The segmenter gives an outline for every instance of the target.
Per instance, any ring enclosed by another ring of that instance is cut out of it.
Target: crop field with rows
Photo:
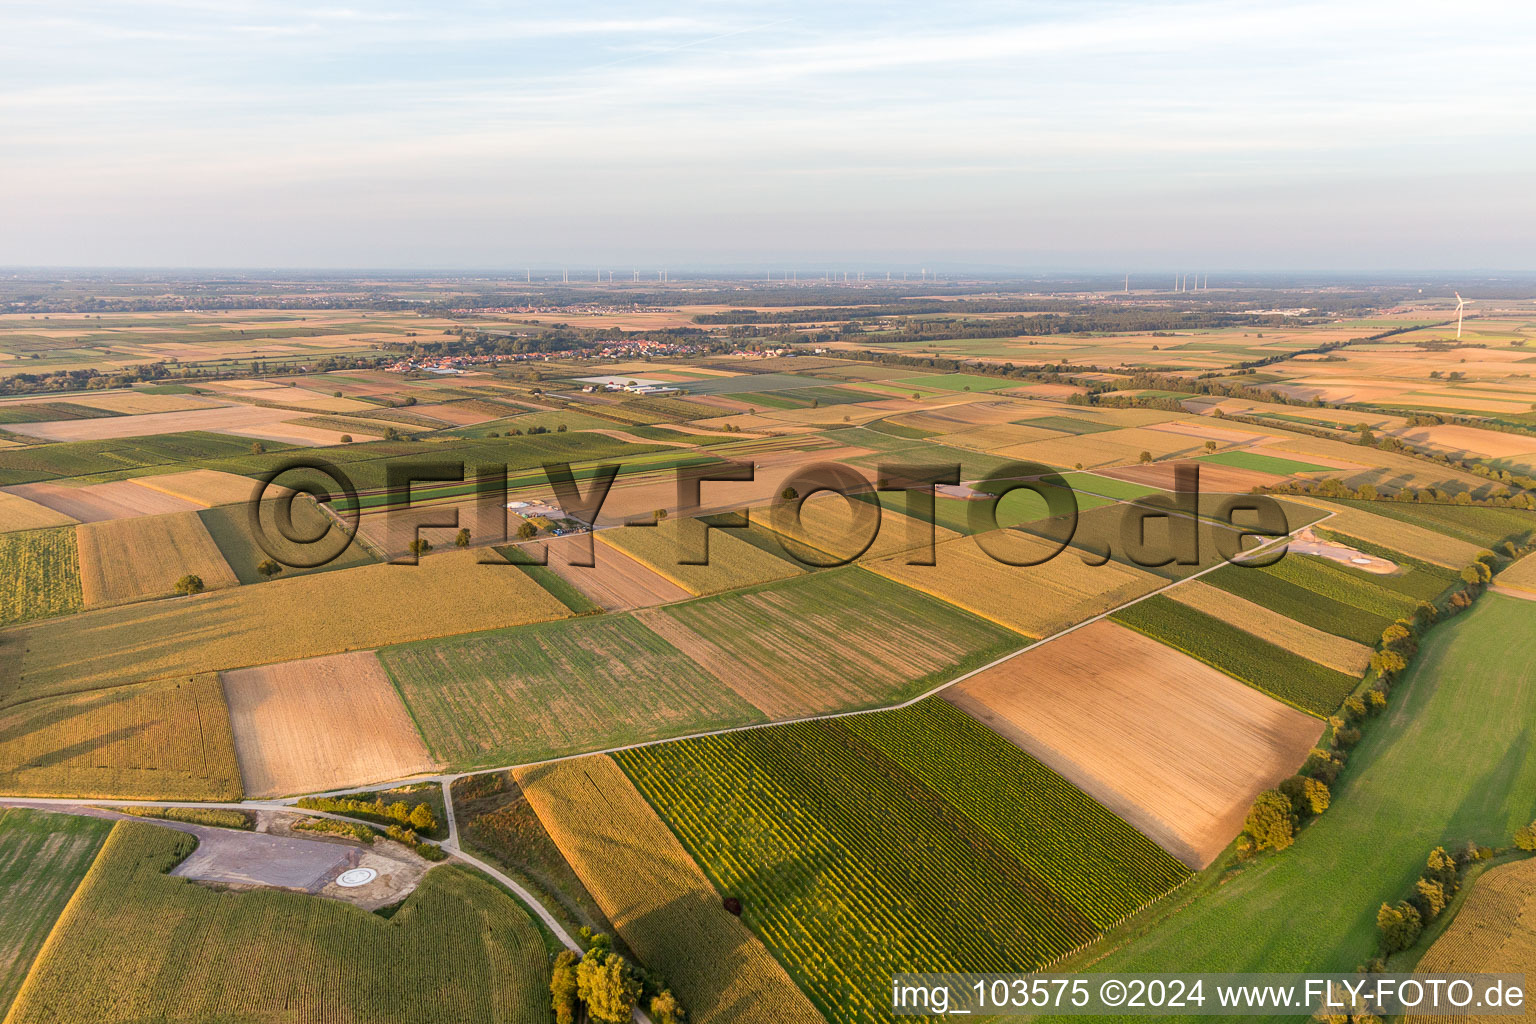
[[[947,704],[932,700],[901,711],[700,738],[619,753],[615,759],[689,849],[722,894],[741,898],[745,919],[834,1024],[885,1019],[890,975],[896,971],[1016,971],[1038,966],[1092,938],[1120,916],[1176,885],[1187,873],[1171,856],[1023,753]]]
[[[49,529],[0,534],[0,625],[72,613],[80,610],[83,606],[77,542],[74,527],[58,527]]]
[[[193,850],[194,837],[148,824],[119,822],[45,945],[7,1020],[13,1024],[78,1021],[106,1024],[155,1020],[301,1021],[328,1024],[362,1020],[430,1024],[544,1024],[548,1019],[548,969],[543,937],[522,907],[490,881],[454,866],[436,867],[388,920],[345,903],[277,890],[219,892],[164,873]]]
[[[1340,500],[1338,504],[1427,529],[1485,548],[1507,539],[1519,540],[1536,532],[1536,513],[1507,508],[1429,504],[1388,501]]]
[[[1397,616],[1385,616],[1336,599],[1280,576],[1268,569],[1229,565],[1201,578],[1206,582],[1229,593],[1309,626],[1361,644],[1372,645],[1379,641],[1382,632]],[[1291,555],[1281,561],[1289,561],[1303,556]]]
[[[1452,924],[1433,944],[1416,966],[1419,972],[1450,973],[1513,972],[1527,973],[1527,995],[1532,987],[1529,975],[1536,966],[1536,860],[1526,859],[1492,868],[1477,879]],[[1405,1019],[1411,1024],[1427,1024],[1444,1018],[1410,1015]]]
[[[1163,595],[1155,595],[1112,614],[1112,619],[1183,652],[1289,704],[1320,716],[1330,715],[1357,684],[1359,679],[1309,660]]]
[[[243,791],[227,709],[217,674],[210,673],[187,679],[174,679],[43,698],[0,709],[0,791],[16,795],[130,799],[239,800]]]
[[[20,808],[0,809],[0,1019],[4,1015],[57,918],[95,858],[113,825],[105,820],[80,816],[58,815]]]

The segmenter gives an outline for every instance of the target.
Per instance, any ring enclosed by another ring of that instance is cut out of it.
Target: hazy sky
[[[1039,268],[1536,268],[1536,4],[1463,2],[910,3],[690,2],[668,4],[292,3],[0,0],[0,264],[455,267],[590,266],[893,267],[970,263]]]

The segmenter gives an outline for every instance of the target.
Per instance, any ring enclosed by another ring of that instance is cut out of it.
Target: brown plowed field
[[[196,510],[200,505],[183,498],[141,486],[132,481],[125,480],[82,487],[73,487],[49,483],[18,484],[5,490],[82,522],[93,522]]]
[[[625,611],[688,599],[692,595],[611,545],[593,544],[595,566],[589,567],[571,565],[572,559],[582,554],[585,539],[572,536],[552,539],[548,547],[548,564],[550,569],[565,579],[606,611]]]
[[[1254,796],[1294,773],[1322,732],[1323,722],[1288,707],[1187,656],[1107,620],[1100,620],[1034,649],[947,690],[945,697],[1036,757],[1192,867],[1207,866],[1237,834]]]
[[[432,771],[436,767],[388,676],[370,650],[225,672],[222,677],[246,796],[266,798],[386,781]]]

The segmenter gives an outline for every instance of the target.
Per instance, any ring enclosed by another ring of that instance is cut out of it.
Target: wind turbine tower
[[[1462,326],[1465,301],[1457,292],[1453,292],[1458,300],[1456,310],[1458,315],[1457,332],[1457,339],[1460,340],[1462,336]]]

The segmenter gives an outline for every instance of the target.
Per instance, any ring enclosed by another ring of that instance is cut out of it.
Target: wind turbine
[[[1458,300],[1456,311],[1458,315],[1457,340],[1460,340],[1462,336],[1462,323],[1465,300],[1456,292],[1452,292]]]

